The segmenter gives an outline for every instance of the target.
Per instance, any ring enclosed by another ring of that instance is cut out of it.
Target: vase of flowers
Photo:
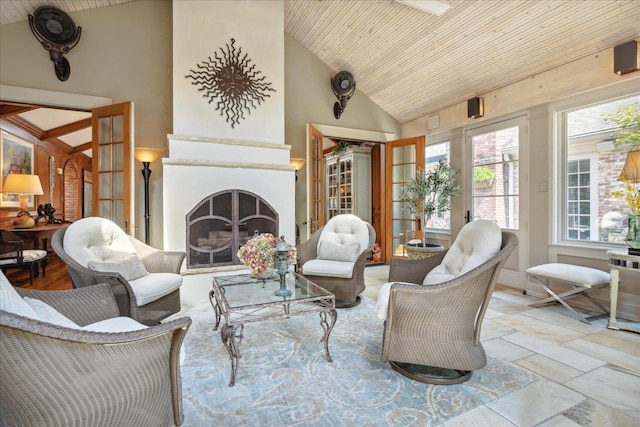
[[[277,267],[276,262],[276,249],[281,239],[270,233],[265,233],[259,234],[256,232],[250,240],[238,250],[237,255],[239,260],[252,271],[255,276],[263,280],[272,276]],[[288,259],[290,265],[296,263],[296,247],[287,242],[289,248]]]

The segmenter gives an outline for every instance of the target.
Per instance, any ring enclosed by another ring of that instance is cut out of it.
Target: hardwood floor
[[[28,289],[43,290],[59,290],[72,289],[72,284],[67,269],[66,264],[54,253],[47,254],[46,277],[42,277],[42,269],[40,268],[38,277],[33,279],[33,286],[29,282],[29,274],[27,270],[10,270],[6,272],[6,276],[12,285]]]

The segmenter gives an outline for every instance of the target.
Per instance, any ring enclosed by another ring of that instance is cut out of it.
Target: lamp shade
[[[135,157],[138,161],[143,163],[147,162],[151,163],[158,159],[162,153],[162,150],[150,148],[143,147],[135,148],[135,154],[134,152]]]
[[[631,151],[627,153],[627,157],[625,163],[618,179],[620,181],[624,181],[630,183],[640,183],[640,149],[635,151]]]
[[[16,174],[8,174],[3,189],[3,193],[31,194],[34,195],[44,195],[40,180],[38,175]]]
[[[290,164],[295,167],[296,171],[298,171],[303,167],[306,162],[306,159],[300,158],[291,158],[290,160]]]

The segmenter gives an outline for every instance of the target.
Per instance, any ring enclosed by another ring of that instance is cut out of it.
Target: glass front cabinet
[[[326,221],[339,214],[353,214],[371,224],[372,215],[371,192],[371,147],[357,146],[348,148],[339,154],[332,153],[325,156],[325,163],[326,213]]]

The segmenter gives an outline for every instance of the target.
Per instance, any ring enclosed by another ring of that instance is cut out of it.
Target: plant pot
[[[475,181],[474,184],[475,188],[478,189],[485,189],[490,188],[493,186],[494,182],[494,180],[491,180],[487,181]]]
[[[422,259],[430,257],[445,250],[443,245],[427,243],[426,244],[421,243],[417,244],[408,244],[405,246],[405,250],[407,253],[409,259]]]

